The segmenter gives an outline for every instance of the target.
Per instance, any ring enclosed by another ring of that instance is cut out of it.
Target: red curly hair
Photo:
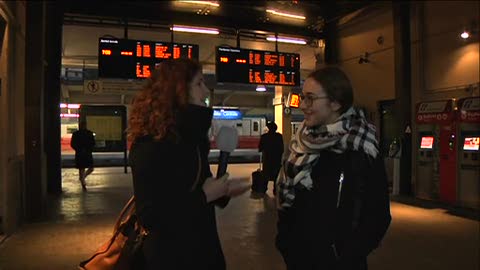
[[[175,117],[176,113],[188,104],[190,85],[195,75],[202,71],[202,67],[198,62],[187,59],[176,59],[162,62],[152,73],[145,86],[140,92],[138,92],[132,101],[129,119],[128,136],[131,141],[143,136],[152,136],[155,140],[159,140],[163,138],[169,133],[175,134]]]

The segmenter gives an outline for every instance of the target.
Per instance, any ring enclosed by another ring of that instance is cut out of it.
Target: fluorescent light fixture
[[[278,38],[277,38],[274,36],[268,36],[266,39],[269,41],[276,41],[285,43],[289,43],[305,45],[307,43],[306,40],[298,38],[295,38],[278,36]]]
[[[60,116],[62,118],[79,118],[79,114],[65,113],[61,113]]]
[[[463,31],[465,32],[461,33],[460,37],[461,35],[461,38],[465,39],[469,38],[470,35],[469,34],[467,31]]]
[[[266,91],[266,87],[263,85],[257,85],[256,90],[258,92],[265,92]]]
[[[181,32],[199,33],[208,34],[215,34],[215,35],[219,34],[219,30],[215,28],[196,27],[180,25],[174,25],[171,29],[171,30]]]
[[[218,2],[204,1],[178,1],[178,2],[190,4],[207,5],[211,6],[218,7],[220,6]]]
[[[60,108],[78,109],[80,108],[80,104],[72,104],[60,103]]]
[[[297,19],[305,20],[306,18],[305,16],[297,15],[281,12],[271,9],[270,9],[265,10],[269,13],[280,16],[282,16]]]

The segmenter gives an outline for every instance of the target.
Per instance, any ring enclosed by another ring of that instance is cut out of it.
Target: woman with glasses
[[[305,81],[300,99],[300,107],[304,114],[304,119],[289,146],[290,154],[284,164],[278,180],[278,216],[276,245],[283,257],[288,270],[346,269],[367,270],[367,255],[379,245],[391,221],[387,182],[383,161],[378,149],[374,126],[368,123],[362,111],[353,107],[353,93],[349,78],[337,67],[328,67],[312,72]]]

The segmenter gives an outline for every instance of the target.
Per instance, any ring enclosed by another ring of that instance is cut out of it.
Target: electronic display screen
[[[298,94],[291,93],[290,95],[289,102],[289,107],[295,108],[299,108],[300,104],[300,98]]]
[[[149,41],[122,39],[99,38],[99,44],[98,69],[100,78],[112,78],[137,79],[148,78],[158,64],[167,59],[185,58],[198,60],[199,52],[199,46],[192,44],[178,44],[176,43]]]
[[[290,86],[300,86],[300,54],[245,49],[224,47],[216,47],[216,74],[217,82],[237,83],[248,84],[260,84]]]
[[[434,137],[432,136],[425,136],[421,138],[421,143],[420,148],[423,149],[433,149]]]
[[[464,140],[463,150],[478,151],[480,148],[480,137],[466,137]]]
[[[237,110],[219,109],[215,109],[213,115],[213,119],[222,120],[235,120],[242,119],[242,115],[241,111]]]

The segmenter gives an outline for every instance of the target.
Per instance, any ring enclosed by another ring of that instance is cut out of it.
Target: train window
[[[242,127],[243,125],[243,123],[237,123],[236,126],[238,127]]]
[[[259,123],[257,122],[253,122],[253,130],[254,132],[258,132],[259,130]]]

